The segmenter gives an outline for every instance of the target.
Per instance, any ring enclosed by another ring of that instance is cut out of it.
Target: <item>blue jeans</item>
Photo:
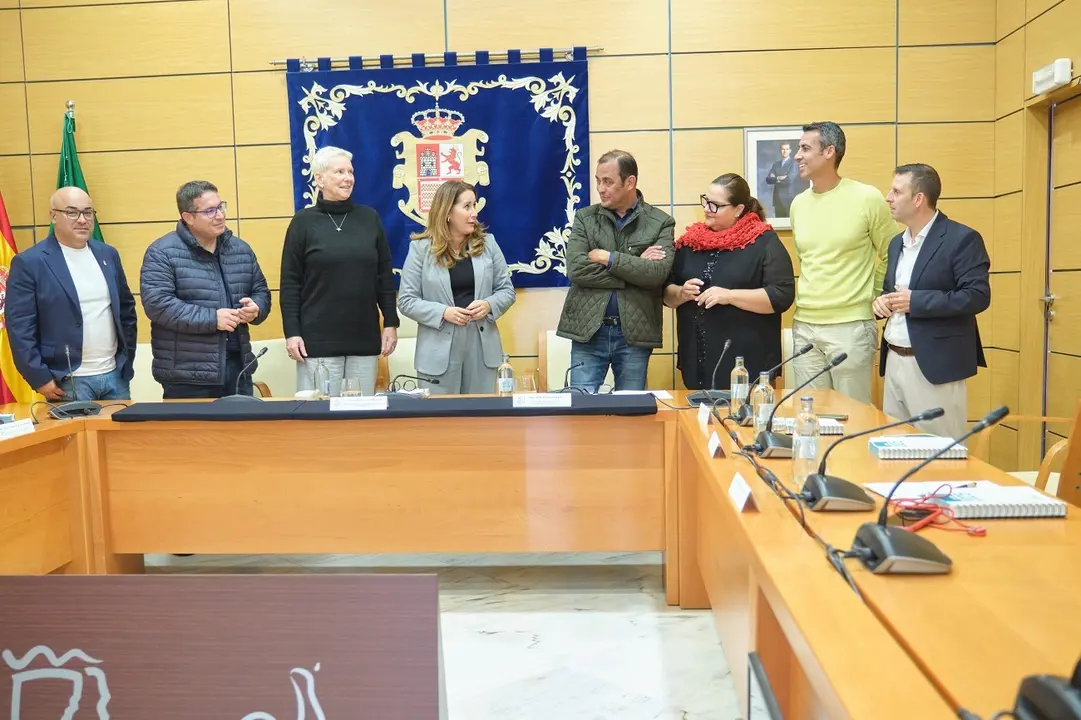
[[[571,367],[582,364],[571,371],[571,385],[592,393],[596,392],[605,379],[610,364],[613,372],[615,384],[614,390],[645,390],[648,364],[652,351],[650,347],[632,347],[627,344],[620,327],[602,324],[588,343],[572,342],[571,357]]]
[[[79,401],[130,400],[130,394],[129,381],[122,378],[119,370],[115,370],[99,375],[67,377],[57,383],[65,395],[63,402],[74,401],[76,393]]]

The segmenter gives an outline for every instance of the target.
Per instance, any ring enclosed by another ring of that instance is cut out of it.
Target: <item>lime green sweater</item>
[[[794,319],[816,324],[832,324],[873,319],[871,304],[882,288],[889,243],[899,230],[880,191],[874,187],[843,177],[835,188],[823,193],[806,190],[792,200],[790,212],[795,248],[800,264]]]

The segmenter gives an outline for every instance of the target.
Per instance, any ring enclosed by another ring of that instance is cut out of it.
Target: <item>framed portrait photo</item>
[[[801,126],[745,130],[745,156],[746,160],[745,177],[753,194],[761,203],[769,216],[764,219],[776,229],[790,229],[791,225],[789,213],[792,199],[798,194],[810,187],[810,182],[799,177],[798,169],[795,159],[802,130]]]

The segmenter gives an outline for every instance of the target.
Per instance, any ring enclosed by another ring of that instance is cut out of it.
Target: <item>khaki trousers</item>
[[[848,354],[847,360],[815,380],[808,388],[834,389],[858,401],[868,404],[872,403],[872,369],[878,346],[877,328],[873,320],[832,324],[815,324],[793,321],[793,348],[798,349],[809,343],[814,345],[814,350],[792,361],[795,383],[794,387],[800,385],[826,366],[831,359],[843,351]]]
[[[958,437],[964,432],[967,425],[967,406],[966,381],[962,380],[936,385],[929,382],[920,371],[915,356],[904,356],[887,351],[883,411],[887,414],[898,419],[902,419],[936,407],[941,407],[945,412],[941,418],[916,424],[920,430],[945,437]]]

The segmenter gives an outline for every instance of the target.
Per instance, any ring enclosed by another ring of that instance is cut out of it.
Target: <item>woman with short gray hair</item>
[[[322,147],[312,158],[312,172],[319,192],[314,206],[297,211],[287,230],[282,254],[280,298],[288,354],[297,364],[297,391],[314,390],[316,360],[322,359],[329,372],[333,392],[345,377],[359,379],[363,394],[374,395],[379,356],[389,356],[396,348],[398,321],[391,252],[380,217],[372,207],[354,204],[350,198],[355,184],[351,153],[339,147]],[[380,312],[383,328],[380,332]]]

